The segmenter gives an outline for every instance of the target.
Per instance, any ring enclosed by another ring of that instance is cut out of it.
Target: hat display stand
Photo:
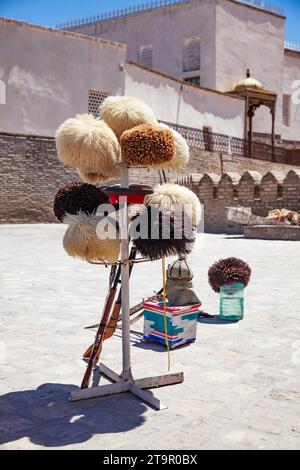
[[[107,377],[112,383],[94,387],[77,389],[71,392],[70,401],[75,401],[122,393],[129,392],[158,411],[166,408],[148,389],[180,383],[184,380],[183,372],[173,373],[151,377],[135,379],[132,372],[131,354],[130,347],[130,287],[129,283],[130,273],[130,264],[135,263],[135,260],[130,260],[129,249],[128,226],[128,208],[127,199],[125,196],[122,200],[121,208],[122,207],[120,224],[121,246],[121,300],[122,328],[122,372],[119,374],[100,362],[99,369],[101,374]],[[121,184],[122,188],[129,188],[129,168],[125,165],[121,163]]]

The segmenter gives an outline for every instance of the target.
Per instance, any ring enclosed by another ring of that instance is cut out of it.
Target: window
[[[144,66],[148,68],[153,68],[153,47],[150,43],[149,45],[140,46],[138,56],[138,60],[139,64]]]
[[[283,115],[282,117],[283,121],[283,125],[287,127],[290,127],[291,123],[290,124],[291,118],[291,95],[283,95]]]
[[[191,37],[184,40],[183,57],[183,71],[185,72],[187,71],[200,70],[201,62],[201,57],[200,37]]]
[[[188,77],[184,79],[185,82],[195,84],[200,86],[200,76],[196,76],[194,77]]]
[[[96,117],[99,117],[99,108],[105,99],[107,97],[111,94],[110,93],[105,91],[95,89],[91,89],[89,90],[88,101],[88,113],[93,114],[95,118]]]

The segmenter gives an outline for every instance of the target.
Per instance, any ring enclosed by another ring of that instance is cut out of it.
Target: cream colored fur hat
[[[108,125],[103,121],[95,118],[89,114],[78,115],[74,118],[66,120],[58,129],[55,136],[58,155],[59,159],[64,163],[79,170],[81,173],[86,174],[94,175],[94,179],[97,183],[118,178],[120,173],[118,165],[119,155],[120,151],[118,141],[115,135]]]
[[[113,131],[119,139],[123,133],[125,131],[142,124],[157,125],[157,121],[153,111],[147,104],[137,98],[124,96],[109,96],[104,101],[100,107],[100,116]]]
[[[82,181],[89,184],[96,185],[100,183],[105,183],[111,181],[120,179],[120,175],[119,168],[116,172],[116,174],[114,177],[112,174],[109,176],[104,176],[103,174],[95,173],[86,173],[78,169],[77,168],[77,172],[80,177],[81,181]]]
[[[194,225],[198,225],[201,219],[201,205],[199,200],[195,193],[183,186],[176,184],[166,183],[161,185],[159,184],[155,186],[152,194],[145,196],[144,203],[147,206],[164,206],[171,207],[182,206],[187,215],[191,218]]]
[[[103,218],[99,216],[90,216],[82,212],[75,215],[66,215],[63,222],[69,225],[65,233],[63,240],[63,246],[68,255],[81,258],[87,261],[92,261],[115,262],[118,260],[120,248],[120,240],[117,232],[117,237],[114,238],[100,239],[97,235],[96,229],[98,224]]]

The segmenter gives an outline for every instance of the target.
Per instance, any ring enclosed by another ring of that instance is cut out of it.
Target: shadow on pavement
[[[147,406],[129,394],[121,394],[113,396],[97,398],[76,402],[69,402],[68,399],[71,391],[79,388],[73,385],[48,383],[40,386],[35,390],[27,390],[8,393],[0,397],[0,444],[8,443],[27,436],[35,444],[46,447],[58,447],[88,441],[94,434],[121,433],[130,430],[142,425],[146,418],[142,416]],[[99,438],[99,448],[101,445],[101,438]]]
[[[221,325],[234,324],[239,322],[237,321],[222,320],[219,315],[213,315],[209,317],[198,317],[198,321],[199,323],[210,324],[219,324]]]

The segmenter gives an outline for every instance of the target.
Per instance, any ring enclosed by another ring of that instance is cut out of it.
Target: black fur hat
[[[66,184],[59,189],[55,196],[53,210],[54,208],[54,214],[61,223],[66,213],[73,215],[77,214],[81,212],[88,214],[94,213],[100,204],[109,203],[108,195],[102,190],[93,185],[85,183],[79,183],[75,182],[75,183]]]
[[[186,215],[172,212],[171,211],[153,206],[149,206],[143,208],[139,214],[134,217],[129,229],[129,235],[134,245],[143,257],[147,257],[153,260],[165,257],[177,255],[182,256],[191,252],[195,241],[195,233],[191,221]]]

